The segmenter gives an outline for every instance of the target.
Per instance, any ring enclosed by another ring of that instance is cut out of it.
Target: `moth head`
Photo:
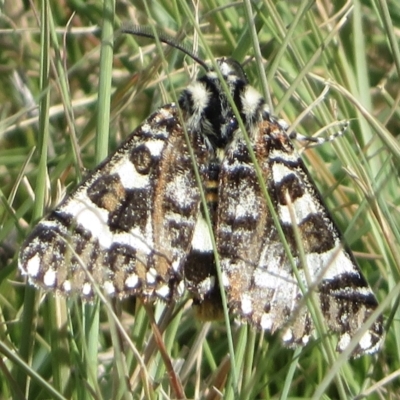
[[[179,104],[185,115],[190,116],[187,125],[193,129],[201,130],[202,135],[208,138],[212,147],[220,149],[232,141],[239,127],[237,116],[241,118],[245,124],[253,124],[254,116],[259,114],[260,104],[264,104],[264,101],[257,91],[250,86],[242,67],[237,61],[229,58],[219,58],[215,63],[218,70],[210,68],[206,74],[187,87],[180,97]],[[237,114],[234,110],[233,104],[237,107]]]
[[[265,107],[265,103],[261,95],[249,85],[248,80],[240,63],[233,59],[225,57],[217,59],[211,68],[205,62],[185,46],[167,35],[148,27],[136,26],[122,27],[121,32],[152,38],[158,37],[158,40],[185,53],[206,70],[206,74],[188,86],[183,92],[179,100],[179,106],[184,116],[184,124],[189,132],[200,133],[207,140],[209,148],[214,150],[223,149],[232,141],[239,128],[238,117],[240,117],[249,131],[262,116],[262,111]],[[233,103],[238,112],[234,111]]]

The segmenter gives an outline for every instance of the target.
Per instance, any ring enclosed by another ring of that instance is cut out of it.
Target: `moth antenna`
[[[332,134],[327,137],[310,136],[312,137],[302,135],[295,131],[291,132],[289,135],[290,139],[293,140],[302,141],[307,142],[306,148],[315,147],[326,143],[331,142],[344,135],[349,126],[349,121],[340,122],[341,126],[340,130],[339,130]],[[325,130],[326,127],[315,133],[316,135],[323,130]],[[329,125],[332,126],[333,124]]]
[[[207,71],[211,70],[210,69],[205,62],[186,46],[182,44],[177,42],[174,38],[164,33],[157,30],[157,36],[160,41],[161,42],[166,44],[181,51],[190,57]],[[153,29],[149,26],[145,26],[133,25],[135,26],[123,27],[119,30],[123,33],[150,38],[155,40],[156,36]]]

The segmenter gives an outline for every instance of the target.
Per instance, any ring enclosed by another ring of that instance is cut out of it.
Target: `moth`
[[[178,103],[162,106],[138,127],[116,152],[99,165],[58,207],[37,224],[22,246],[19,256],[19,268],[32,284],[43,289],[67,296],[77,293],[85,300],[91,301],[95,293],[93,285],[97,285],[110,295],[119,297],[138,296],[146,301],[178,299],[187,290],[199,305],[220,308],[220,284],[225,289],[229,310],[255,327],[272,333],[281,328],[285,345],[305,345],[314,331],[314,325],[305,301],[305,295],[312,289],[329,329],[338,334],[338,351],[344,350],[378,305],[351,252],[342,242],[342,238],[304,164],[288,136],[288,124],[274,117],[259,92],[249,84],[241,66],[232,59],[222,58],[216,61],[220,75],[211,68],[183,91]],[[383,335],[382,318],[378,318],[363,334],[354,352],[354,356],[378,351]],[[222,273],[222,282],[218,281],[210,231],[202,204],[200,188],[204,191]],[[263,191],[263,185],[267,190],[291,255],[285,248]],[[299,231],[305,258],[304,266],[294,232]],[[251,144],[247,145],[238,118],[242,121]],[[194,163],[198,169],[201,183],[196,178]],[[252,151],[259,169],[259,175],[251,156]],[[232,99],[239,113],[233,112]],[[301,291],[299,278],[306,292]]]

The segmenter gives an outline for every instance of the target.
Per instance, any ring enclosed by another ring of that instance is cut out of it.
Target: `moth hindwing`
[[[287,135],[287,125],[273,117],[260,94],[249,84],[239,64],[223,57],[216,62],[230,93],[226,93],[217,73],[212,70],[189,86],[182,94],[178,105],[173,104],[162,107],[139,126],[119,149],[92,172],[81,185],[52,212],[36,226],[22,247],[19,259],[19,267],[32,283],[42,288],[67,295],[77,292],[87,301],[93,298],[93,281],[109,294],[121,297],[136,295],[148,300],[177,298],[187,289],[199,305],[212,305],[217,311],[220,306],[219,288],[209,230],[201,208],[200,193],[188,147],[193,148],[206,196],[222,270],[222,284],[225,289],[230,309],[243,320],[258,328],[273,332],[285,326],[283,338],[286,345],[306,344],[313,331],[313,324],[289,258],[267,205],[254,164],[228,97],[233,99],[242,119],[265,184],[304,287],[314,291],[328,327],[339,334],[338,350],[343,351],[377,307],[377,301],[362,274],[352,254],[342,243],[341,237],[303,163]],[[383,334],[382,321],[380,317],[364,333],[353,354],[373,353],[379,348]],[[295,239],[293,223],[299,233],[311,282],[307,279]],[[188,132],[190,144],[185,141],[184,128]]]

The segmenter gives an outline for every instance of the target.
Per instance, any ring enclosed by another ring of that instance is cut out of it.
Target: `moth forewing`
[[[328,328],[323,315],[317,294],[318,286],[322,279],[325,271],[322,270],[319,277],[313,277],[311,271],[308,267],[306,253],[304,247],[302,235],[299,229],[296,213],[288,190],[286,190],[285,197],[291,221],[295,241],[298,251],[298,264],[292,261],[293,271],[302,294],[302,298],[298,303],[296,308],[286,323],[282,330],[282,336],[285,341],[285,336],[291,338],[291,326],[293,326],[300,313],[303,312],[305,307],[310,314],[312,321],[315,327],[316,332],[311,332],[311,334],[317,333],[317,337],[322,339],[324,343],[326,343]],[[333,347],[331,342],[328,343],[326,349],[330,355],[329,359],[332,359]],[[324,269],[329,268],[329,261]],[[302,341],[306,342],[306,338]]]
[[[326,208],[323,201],[303,164],[304,174],[303,178],[313,194],[309,199],[303,197],[303,211],[299,210],[299,207],[291,208],[297,218],[306,211],[314,208],[306,205],[313,198],[317,206],[319,203],[319,213],[325,217],[320,223],[315,217],[311,220],[315,230],[321,233],[320,243],[325,246],[325,251],[315,255],[309,254],[309,248],[305,255],[305,260],[302,261],[301,266],[305,266],[310,273],[315,292],[319,294],[318,305],[322,310],[329,329],[339,334],[339,339],[336,350],[344,351],[351,347],[353,356],[358,356],[364,352],[374,352],[380,345],[382,338],[382,318],[377,319],[370,329],[364,326],[372,312],[377,308],[377,303],[370,288],[362,276],[356,261],[348,248],[344,245],[342,237]],[[308,237],[304,234],[297,246],[302,250],[304,244],[308,248],[313,246]],[[365,332],[359,343],[353,341],[361,330]],[[294,228],[300,227],[299,222],[292,223]],[[312,236],[312,232],[309,227],[305,230]],[[324,232],[330,231],[331,235],[325,236]],[[305,254],[299,253],[300,257]]]
[[[199,205],[198,191],[188,159],[186,145],[178,122],[176,106],[172,105],[160,109],[141,125],[114,154],[104,161],[96,170],[89,174],[85,181],[46,218],[40,222],[28,238],[20,253],[20,268],[31,280],[45,289],[52,290],[67,294],[71,293],[70,288],[74,288],[83,298],[92,298],[91,284],[82,279],[82,270],[72,256],[72,264],[66,265],[65,261],[66,250],[65,241],[70,235],[73,248],[87,265],[88,270],[92,273],[100,286],[104,286],[108,292],[123,297],[133,293],[147,297],[168,299],[182,292],[180,287],[182,262],[189,247]],[[58,275],[65,267],[73,278],[67,279],[63,274]],[[172,174],[178,160],[182,173]],[[172,215],[178,211],[182,214],[177,224]]]
[[[292,219],[284,193],[288,191],[292,197],[298,223],[297,228],[302,232],[307,262],[314,283],[322,270],[327,267],[327,277],[319,289],[323,293],[322,287],[328,291],[322,303],[329,328],[341,333],[338,349],[342,352],[346,346],[345,341],[355,333],[361,317],[353,314],[351,305],[367,310],[367,314],[374,310],[377,303],[350,253],[341,247],[341,237],[305,167],[286,133],[288,125],[272,116],[261,97],[252,89],[239,85],[243,90],[235,96],[240,99],[239,106],[245,125],[226,148],[220,176],[219,214],[217,233],[221,232],[219,243],[226,288],[231,308],[243,318],[256,326],[273,332],[284,325],[297,307],[302,295],[293,272],[292,259],[299,266],[299,253],[293,233]],[[286,332],[283,340],[288,344],[305,344],[313,329],[310,314],[305,312],[289,336]],[[353,355],[376,350],[382,330],[380,319]],[[260,208],[260,192],[265,178],[269,195],[274,207]],[[289,256],[285,242],[287,241],[293,258]],[[277,236],[282,226],[284,239]],[[257,252],[254,242],[261,246],[262,251]],[[233,193],[241,193],[241,198],[235,198]],[[246,244],[238,243],[237,237],[241,238]],[[344,296],[353,296],[354,300],[347,300]],[[260,260],[256,260],[255,254],[260,254]],[[331,257],[337,251],[339,256]],[[274,217],[275,210],[278,218]]]

